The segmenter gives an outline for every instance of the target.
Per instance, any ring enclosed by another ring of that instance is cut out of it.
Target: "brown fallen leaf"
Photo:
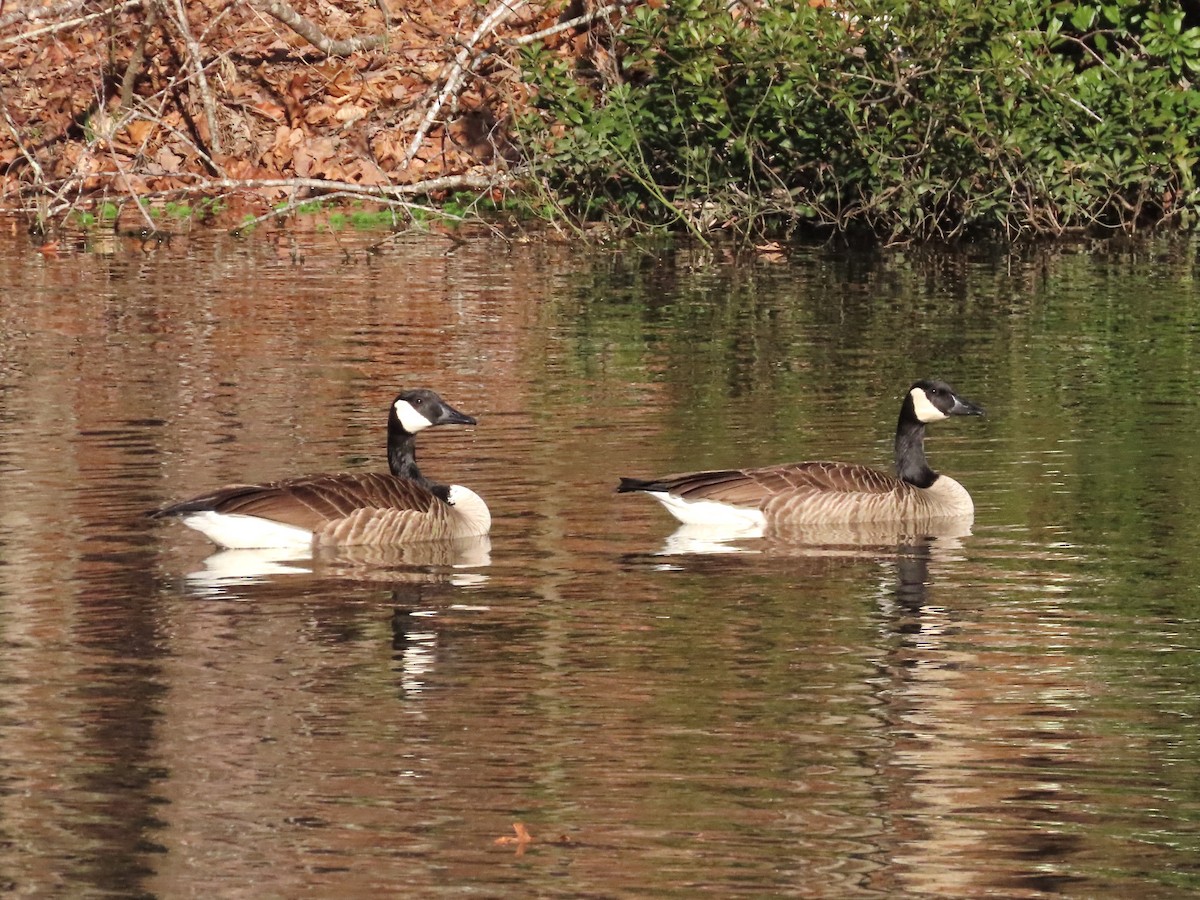
[[[289,123],[294,124],[302,120],[304,115],[304,105],[308,92],[308,79],[306,73],[297,73],[292,76],[283,97]]]
[[[513,827],[515,834],[502,836],[495,839],[494,844],[498,846],[516,846],[517,855],[521,855],[530,844],[534,843],[534,839],[524,824],[520,822],[514,822]],[[540,840],[539,843],[555,845],[562,847],[577,847],[579,843],[566,834],[561,834],[555,837]]]
[[[135,120],[128,123],[124,129],[124,133],[125,143],[131,146],[136,147],[147,143],[156,126],[154,123],[144,120]]]
[[[435,127],[420,145],[421,156],[409,164],[409,148],[460,47],[469,47],[471,66],[489,54],[506,57],[503,40],[552,26],[560,14],[562,2],[526,4],[476,45],[466,45],[480,0],[387,0],[386,4],[291,0],[289,7],[332,39],[388,33],[388,47],[340,56],[316,54],[309,40],[258,13],[251,4],[231,4],[226,0],[182,0],[173,9],[191,23],[204,58],[221,61],[209,73],[209,83],[177,89],[179,66],[174,37],[149,24],[141,6],[118,5],[94,23],[73,19],[80,0],[49,6],[51,0],[0,0],[0,8],[42,7],[57,28],[71,28],[51,41],[18,40],[11,23],[4,31],[9,43],[0,47],[0,72],[20,73],[21,101],[8,104],[18,138],[0,126],[0,200],[33,194],[55,181],[120,194],[187,189],[213,177],[214,162],[226,180],[285,180],[300,175],[374,185],[400,185],[443,175],[469,175],[490,155],[493,124],[506,123],[530,102],[533,92],[500,76],[504,91],[467,78],[450,100],[470,115],[486,117],[486,147],[473,134],[454,133],[461,147]],[[137,118],[128,121],[112,104],[96,103],[95,72],[107,72],[130,81]],[[258,210],[284,194],[285,187],[249,187]],[[26,156],[42,167],[44,177],[32,182]],[[220,129],[222,147],[213,147],[209,129]],[[222,28],[203,28],[219,16],[228,16]],[[113,120],[125,124],[110,135]],[[333,141],[332,154],[321,143]]]
[[[787,256],[783,246],[774,240],[760,245],[756,245],[754,249],[757,253],[760,259],[766,262],[781,262],[786,261]]]
[[[516,845],[521,851],[526,846],[533,842],[533,838],[528,831],[525,825],[520,822],[514,822],[513,825],[515,836],[501,836],[494,841],[495,845],[507,846]]]

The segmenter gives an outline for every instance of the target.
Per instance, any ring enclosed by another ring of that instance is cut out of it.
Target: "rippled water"
[[[1020,255],[797,252],[786,264],[687,251],[588,251],[556,243],[410,239],[367,254],[368,238],[304,234],[82,247],[43,257],[13,238],[0,251],[0,641],[0,872],[11,891],[38,895],[416,896],[997,896],[1178,897],[1200,887],[1198,740],[1200,323],[1194,246],[1185,244],[1039,248]],[[971,533],[919,537],[824,535],[815,542],[686,543],[651,499],[611,493],[618,476],[823,457],[887,466],[899,397],[915,378],[944,376],[990,415],[934,426],[930,460],[971,488],[978,510]],[[400,387],[433,386],[480,425],[423,434],[418,449],[427,472],[472,486],[491,504],[491,540],[455,552],[350,554],[295,561],[222,555],[180,524],[144,519],[145,510],[220,484],[318,471],[382,467],[384,410]]]

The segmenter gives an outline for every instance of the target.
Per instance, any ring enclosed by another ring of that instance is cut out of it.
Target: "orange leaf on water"
[[[497,845],[508,846],[515,845],[522,849],[527,845],[534,841],[524,824],[520,822],[513,822],[514,836],[505,835],[498,838],[493,842]]]

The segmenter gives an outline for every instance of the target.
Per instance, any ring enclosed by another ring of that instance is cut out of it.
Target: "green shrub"
[[[797,229],[869,234],[889,240],[950,238],[966,234],[1058,234],[1076,228],[1133,229],[1165,221],[1192,226],[1200,199],[1194,182],[1200,143],[1200,97],[1187,82],[1200,67],[1200,29],[1185,28],[1182,11],[1167,2],[1033,3],[1018,0],[836,3],[824,9],[793,2],[730,7],[726,0],[673,0],[659,8],[639,7],[624,20],[610,45],[612,65],[589,72],[581,62],[535,45],[524,56],[525,77],[536,89],[535,111],[516,123],[528,161],[557,214],[578,221],[604,221],[622,230],[685,229],[699,236],[719,227],[754,235],[784,233]]]

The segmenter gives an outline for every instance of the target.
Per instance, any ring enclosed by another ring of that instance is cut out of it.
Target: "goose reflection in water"
[[[440,541],[430,541],[400,546],[349,546],[317,549],[311,555],[283,548],[224,550],[205,558],[203,569],[186,575],[189,584],[197,587],[222,585],[296,575],[349,578],[358,581],[429,583],[446,583],[461,586],[479,586],[487,581],[487,575],[474,570],[486,568],[491,565],[491,540],[487,534]]]
[[[844,555],[878,555],[879,551],[890,552],[911,545],[923,545],[930,540],[936,540],[938,548],[961,547],[961,540],[971,534],[973,515],[952,517],[940,517],[914,523],[879,522],[857,523],[836,523],[778,526],[766,533],[762,527],[730,528],[699,525],[682,525],[666,539],[659,555],[762,553],[781,556]]]

